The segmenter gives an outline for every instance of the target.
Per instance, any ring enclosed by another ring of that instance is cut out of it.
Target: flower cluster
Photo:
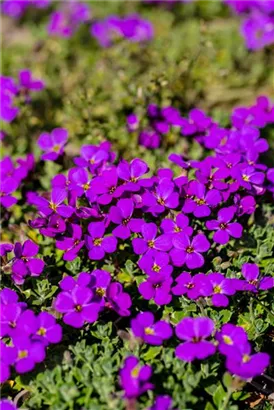
[[[77,1],[70,1],[62,4],[61,8],[51,14],[50,19],[48,26],[48,33],[51,35],[58,36],[66,38],[71,37],[78,29],[81,24],[87,22],[90,18],[90,10],[87,4],[81,3]]]
[[[125,38],[132,42],[142,42],[150,40],[153,38],[153,28],[152,24],[148,21],[143,19],[135,13],[122,18],[118,16],[112,16],[108,17],[104,20],[95,22],[91,27],[91,35],[96,38],[99,44],[103,47],[108,47],[112,45],[116,38]]]
[[[45,8],[49,6],[51,2],[51,0],[4,0],[1,7],[2,12],[14,18],[19,18],[26,12],[29,7],[32,7],[40,9]]]
[[[60,283],[61,292],[58,295],[54,304],[56,311],[62,313],[64,322],[69,325],[76,328],[81,328],[86,323],[92,323],[96,321],[100,312],[105,308],[111,309],[121,316],[128,316],[130,313],[129,309],[131,305],[131,299],[129,295],[123,291],[122,285],[118,282],[111,282],[111,276],[107,271],[101,270],[95,270],[90,274],[86,272],[81,272],[78,276],[77,280],[70,276],[65,277]]]
[[[34,79],[32,74],[30,70],[25,69],[19,72],[18,84],[12,77],[0,76],[1,92],[1,105],[0,118],[6,122],[10,122],[14,120],[18,114],[20,110],[16,105],[16,100],[17,102],[20,98],[26,103],[31,101],[30,93],[39,91],[43,90],[45,86],[43,81]]]
[[[53,343],[60,343],[62,336],[62,329],[53,316],[46,312],[42,312],[37,315],[31,310],[27,308],[26,304],[18,301],[18,296],[13,290],[6,288],[0,291],[1,309],[1,336],[5,341],[1,340],[1,384],[11,376],[11,366],[14,366],[16,372],[20,374],[33,370],[36,364],[42,362],[45,358],[47,346]]]
[[[1,206],[5,208],[9,208],[17,202],[17,198],[13,195],[20,186],[23,180],[27,178],[29,174],[33,169],[35,164],[33,154],[28,154],[26,159],[21,158],[17,159],[17,164],[14,164],[9,156],[4,157],[0,162],[0,202]]]
[[[232,9],[236,14],[243,16],[241,31],[245,39],[247,47],[250,49],[260,49],[266,46],[273,44],[274,40],[274,5],[273,1],[262,1],[258,0],[252,1],[240,0],[224,0]]]
[[[220,330],[216,332],[214,323],[209,317],[186,317],[177,324],[175,331],[176,336],[184,342],[176,346],[175,353],[176,357],[183,361],[190,362],[197,360],[203,360],[216,353],[217,349],[225,358],[225,364],[227,369],[230,373],[245,379],[249,379],[257,375],[260,375],[269,364],[270,358],[268,354],[264,353],[259,353],[251,354],[252,349],[247,337],[246,333],[242,327],[229,324],[224,324]],[[154,385],[148,382],[152,375],[152,370],[150,366],[140,366],[138,358],[131,356],[126,359],[123,367],[120,372],[120,383],[125,393],[125,397],[128,399],[136,398],[149,389],[153,389]],[[149,312],[138,314],[137,318],[132,320],[132,328],[135,335],[142,338],[146,343],[153,344],[161,344],[163,339],[171,338],[172,333],[171,326],[167,323],[162,321],[154,323],[153,315]],[[169,408],[172,402],[168,395],[165,399],[157,397],[157,401],[163,402],[166,407],[159,407],[155,406],[156,409]],[[215,339],[211,338],[215,333]]]

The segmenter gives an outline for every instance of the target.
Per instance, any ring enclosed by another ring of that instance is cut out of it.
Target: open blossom
[[[251,347],[249,343],[243,343],[245,344],[239,345],[231,352],[227,354],[226,359],[226,367],[230,373],[234,374],[244,379],[249,379],[259,375],[264,372],[265,368],[269,365],[270,361],[270,356],[265,353],[259,353],[251,354]]]
[[[134,218],[132,217],[134,210],[134,203],[132,199],[121,199],[117,201],[117,205],[110,208],[109,215],[110,220],[114,223],[118,225],[112,232],[114,236],[118,238],[125,239],[129,238],[132,232],[140,232],[142,224],[144,224],[143,220],[139,218]]]
[[[14,251],[15,257],[12,266],[12,277],[16,284],[20,284],[24,283],[24,280],[27,275],[35,276],[39,276],[42,272],[44,268],[45,264],[43,260],[34,257],[39,251],[39,246],[30,240],[26,240],[22,246],[18,241],[14,247]]]
[[[117,239],[113,236],[104,236],[106,228],[104,222],[93,222],[88,225],[88,229],[89,235],[86,235],[86,245],[89,250],[89,258],[92,260],[99,260],[103,259],[106,253],[112,253],[116,250],[117,244]]]
[[[242,265],[242,274],[245,280],[237,280],[237,289],[240,290],[254,292],[256,293],[259,290],[266,290],[270,289],[274,287],[274,278],[271,276],[264,276],[260,275],[260,271],[258,265],[251,263],[246,263]]]
[[[175,187],[173,182],[167,178],[162,178],[156,186],[153,194],[148,192],[143,195],[143,203],[145,207],[148,207],[148,211],[154,214],[158,214],[164,212],[166,208],[169,209],[173,209],[177,207],[179,203],[179,194],[173,190]]]
[[[185,215],[183,213],[179,213],[176,217],[176,219],[174,220],[167,218],[163,219],[161,223],[161,230],[166,234],[171,234],[172,236],[173,237],[179,233],[182,232],[187,235],[192,235],[194,229],[189,226],[189,218]]]
[[[46,312],[41,312],[36,318],[35,325],[35,329],[32,339],[43,343],[47,345],[51,343],[59,343],[62,338],[62,328],[56,321],[55,317],[50,314]]]
[[[167,275],[171,275],[173,268],[171,264],[170,266],[170,259],[168,254],[164,252],[159,252],[155,251],[155,253],[142,256],[138,263],[139,267],[148,275],[155,274],[155,272],[161,274]]]
[[[227,295],[232,295],[236,294],[235,279],[233,279],[227,278],[220,273],[211,273],[207,275],[207,276],[212,286],[212,292],[211,299],[213,306],[222,307],[224,307],[228,306],[229,302]]]
[[[24,70],[19,71],[19,93],[21,93],[26,98],[26,102],[30,100],[29,94],[30,90],[31,92],[35,91],[39,91],[43,90],[45,86],[43,81],[39,80],[33,78],[32,71],[26,69]]]
[[[194,269],[203,266],[204,262],[204,258],[202,254],[207,251],[210,247],[210,243],[206,238],[204,234],[199,234],[194,236],[192,240],[186,235],[183,232],[172,238],[174,248],[171,250],[170,255],[174,265],[177,266],[181,266],[185,263],[189,269]]]
[[[223,325],[220,331],[216,332],[215,338],[218,342],[218,349],[222,354],[227,355],[233,354],[237,346],[242,346],[248,343],[248,338],[246,333],[242,327],[227,323]]]
[[[207,191],[205,185],[196,181],[192,181],[189,186],[189,194],[192,198],[187,198],[182,209],[184,213],[193,213],[195,217],[199,218],[209,216],[211,212],[211,207],[217,206],[222,200],[222,196],[218,190],[214,189]]]
[[[137,158],[129,163],[125,161],[120,162],[117,167],[117,173],[119,178],[124,181],[123,189],[126,191],[131,191],[135,192],[139,191],[142,184],[142,180],[141,177],[148,172],[149,168],[145,162]]]
[[[130,308],[132,304],[131,298],[130,298],[129,294],[123,291],[123,286],[118,282],[113,282],[108,286],[106,294],[107,300],[105,304],[106,307],[115,311],[121,316],[129,316],[130,314]]]
[[[75,259],[77,257],[78,253],[84,245],[85,241],[82,238],[82,229],[79,225],[75,224],[71,224],[69,228],[69,232],[71,233],[71,237],[64,237],[61,239],[56,241],[56,247],[61,250],[65,251],[63,258],[64,260],[71,261]]]
[[[122,388],[125,392],[124,394],[126,398],[136,398],[145,392],[154,388],[154,385],[148,382],[152,375],[152,370],[151,366],[147,365],[141,366],[138,359],[134,356],[129,356],[124,360],[124,365],[120,371],[120,384]]]
[[[106,298],[107,296],[107,290],[111,282],[111,276],[109,272],[103,270],[95,269],[90,276],[89,286],[93,293],[93,296],[92,301],[93,301],[99,304],[100,304],[103,308],[107,300]]]
[[[42,160],[47,160],[54,161],[60,156],[64,153],[64,147],[67,141],[68,137],[68,133],[66,129],[62,128],[56,128],[50,133],[45,132],[41,134],[37,142],[37,143],[41,150],[46,151],[41,157]]]
[[[53,214],[56,214],[62,217],[67,218],[71,216],[74,212],[74,207],[64,204],[64,202],[67,198],[68,194],[66,190],[58,188],[53,188],[51,194],[50,201],[45,198],[36,195],[33,199],[33,205],[37,206],[38,210],[42,215],[49,216]]]
[[[229,242],[230,236],[234,238],[241,238],[243,229],[242,225],[237,222],[231,222],[235,215],[236,208],[232,206],[231,207],[223,208],[218,212],[218,220],[211,220],[206,222],[206,227],[210,230],[214,230],[216,231],[213,236],[213,240],[218,243],[223,245]]]
[[[143,298],[147,300],[153,299],[156,304],[161,306],[162,305],[169,304],[172,298],[171,291],[171,287],[173,280],[170,276],[166,274],[154,273],[149,276],[146,281],[142,282],[139,286],[138,289]]]
[[[118,176],[116,167],[111,169],[104,170],[101,175],[93,179],[91,186],[93,193],[97,195],[97,202],[102,205],[107,205],[112,202],[112,200],[121,196],[122,192],[121,187],[118,187]]]
[[[161,235],[157,237],[157,232],[158,230],[156,224],[152,223],[147,223],[142,225],[141,231],[143,238],[137,238],[133,239],[132,243],[133,247],[135,253],[139,255],[146,253],[154,253],[154,251],[161,251],[165,252],[170,250],[172,246],[172,242],[170,236],[166,234]]]
[[[150,40],[153,36],[153,28],[152,24],[148,21],[143,19],[136,14],[134,15],[130,15],[123,17],[115,16],[111,16],[103,20],[95,22],[91,27],[91,35],[96,38],[99,43],[102,47],[110,47],[114,42],[115,38],[125,38],[132,42],[141,42]]]
[[[182,320],[176,327],[175,332],[178,338],[186,342],[182,343],[176,348],[175,353],[178,358],[182,360],[190,362],[196,359],[204,359],[213,354],[216,349],[214,345],[206,339],[212,335],[214,328],[214,322],[210,319],[206,317],[189,318],[187,317]]]
[[[76,285],[72,290],[64,291],[60,292],[57,297],[55,303],[55,309],[59,312],[64,314],[63,319],[65,323],[73,327],[78,328],[82,328],[85,322],[92,323],[96,321],[98,317],[100,306],[96,303],[91,302],[92,296],[93,296],[92,292],[89,288]]]
[[[164,340],[169,339],[172,335],[172,329],[168,322],[162,321],[155,322],[153,314],[150,312],[143,312],[138,314],[136,318],[131,320],[131,327],[133,332],[135,336],[143,339],[147,343],[153,345],[161,345]]]
[[[64,3],[61,8],[51,14],[49,23],[48,28],[48,33],[51,35],[58,36],[66,38],[70,37],[76,32],[79,27],[81,23],[88,21],[90,18],[90,10],[88,5],[79,2],[74,0],[73,2]]]
[[[212,291],[212,286],[208,276],[203,273],[198,274],[193,276],[187,272],[183,272],[175,279],[176,285],[172,289],[172,293],[175,295],[186,295],[190,299],[196,299],[200,297],[206,297],[211,295]]]

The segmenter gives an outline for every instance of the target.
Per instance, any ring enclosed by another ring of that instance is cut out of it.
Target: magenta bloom
[[[42,362],[45,358],[45,347],[43,343],[31,341],[29,338],[23,335],[24,336],[18,337],[13,339],[13,343],[16,349],[16,355],[15,366],[16,372],[20,374],[28,372],[34,369],[36,363]]]
[[[55,161],[59,156],[63,155],[64,151],[64,147],[67,141],[68,137],[68,133],[66,129],[62,128],[56,128],[50,133],[45,132],[41,134],[37,142],[37,143],[41,150],[46,152],[40,156],[42,160],[46,160]]]
[[[48,28],[48,33],[51,35],[67,38],[71,37],[78,29],[81,23],[88,21],[90,18],[90,11],[89,7],[85,4],[81,3],[77,1],[73,1],[63,5],[59,10],[51,14],[49,23]]]
[[[248,343],[248,338],[246,333],[242,327],[227,323],[223,325],[220,331],[216,333],[215,338],[219,342],[218,349],[222,354],[227,355],[233,355],[235,350],[238,346],[242,346]]]
[[[0,351],[1,355],[0,368],[0,383],[4,383],[5,381],[9,379],[11,373],[10,370],[10,366],[13,365],[16,359],[16,349],[13,347],[7,346],[1,339],[0,344]],[[1,405],[0,408],[1,410]]]
[[[132,243],[133,247],[135,253],[139,255],[146,253],[154,253],[154,251],[166,251],[170,250],[172,246],[172,242],[170,236],[165,234],[161,235],[157,237],[157,231],[158,229],[155,223],[147,223],[142,225],[141,231],[144,238],[137,238],[133,239]]]
[[[105,306],[106,300],[107,290],[111,282],[111,276],[109,272],[103,270],[95,269],[90,276],[90,279],[89,286],[93,293],[93,297],[92,301],[98,303],[103,307]]]
[[[249,343],[245,343],[245,344],[237,346],[231,353],[227,355],[226,362],[226,367],[229,372],[238,376],[244,379],[252,378],[259,375],[264,372],[265,368],[269,365],[270,361],[269,355],[265,353],[258,353],[251,355],[251,347]]]
[[[240,280],[237,282],[237,286],[238,290],[256,292],[259,290],[266,290],[270,289],[274,287],[274,277],[270,276],[264,276],[264,277],[260,275],[260,271],[258,265],[251,263],[246,263],[242,265],[242,274],[246,281]]]
[[[64,260],[71,261],[75,259],[78,255],[78,253],[84,245],[85,241],[83,240],[82,239],[82,229],[79,225],[75,224],[71,224],[69,228],[69,232],[70,232],[72,236],[70,237],[64,237],[61,239],[56,241],[56,246],[57,248],[65,251],[63,258]]]
[[[62,217],[69,218],[74,212],[74,207],[70,206],[63,203],[67,198],[68,194],[66,190],[58,188],[53,188],[51,194],[51,198],[49,201],[42,197],[36,196],[33,201],[33,204],[36,205],[39,211],[42,215],[49,216],[53,214],[57,214]]]
[[[26,240],[22,246],[18,241],[15,245],[14,250],[15,258],[12,267],[12,278],[16,284],[24,284],[24,278],[28,275],[35,276],[39,276],[42,272],[44,268],[45,264],[43,260],[34,257],[39,251],[39,246],[30,240]]]
[[[176,216],[176,220],[175,221],[171,219],[167,218],[162,220],[161,224],[161,228],[164,233],[167,234],[171,234],[172,236],[173,237],[179,233],[183,231],[183,233],[190,236],[193,232],[193,227],[192,229],[189,225],[189,218],[182,213],[181,213]]]
[[[149,171],[147,164],[143,161],[137,158],[129,163],[125,161],[120,162],[117,167],[117,173],[119,178],[125,182],[123,189],[127,191],[139,191],[142,183],[140,180],[141,177]]]
[[[120,238],[125,240],[129,238],[132,232],[140,232],[142,224],[145,222],[141,219],[132,218],[134,210],[134,203],[132,199],[121,199],[117,202],[117,206],[111,206],[109,213],[109,217],[112,222],[118,225],[112,232],[115,237]]]
[[[82,328],[85,322],[92,323],[96,321],[98,317],[100,306],[96,303],[92,303],[91,300],[93,295],[91,290],[86,287],[82,287],[78,285],[69,291],[63,291],[59,293],[56,299],[55,304],[55,309],[59,312],[64,314],[63,319],[65,323],[73,327],[78,328]]]
[[[28,95],[29,91],[39,91],[43,90],[45,86],[43,81],[35,79],[34,80],[30,70],[21,70],[19,73],[19,92],[23,94],[24,95]]]
[[[195,217],[199,218],[209,216],[211,212],[211,207],[217,206],[222,200],[222,196],[218,190],[214,189],[207,191],[205,185],[196,181],[192,181],[189,185],[189,195],[194,196],[194,198],[187,198],[182,209],[184,213],[193,213]]]
[[[14,205],[17,201],[17,200],[18,199],[11,195],[17,189],[19,185],[19,181],[9,178],[10,179],[2,180],[1,178],[0,185],[0,205],[6,208],[9,208]]]
[[[145,392],[154,388],[153,384],[149,383],[149,378],[150,380],[152,374],[152,370],[151,366],[147,365],[143,366],[140,366],[139,361],[135,356],[130,356],[125,359],[124,365],[120,371],[120,384],[125,392],[125,397],[130,399],[131,398],[135,398],[139,396]]]
[[[177,266],[181,266],[185,263],[189,269],[195,269],[201,267],[204,263],[204,257],[200,254],[207,251],[210,247],[210,243],[206,238],[204,234],[199,234],[193,237],[192,242],[189,237],[183,233],[181,233],[172,238],[174,249],[171,250],[170,255],[174,265]]]
[[[105,306],[116,311],[120,316],[129,316],[130,314],[130,308],[132,304],[131,298],[130,298],[129,294],[123,291],[123,286],[118,282],[112,282],[107,289],[107,294],[106,292],[107,300]]]
[[[136,318],[131,320],[131,327],[133,332],[135,336],[143,339],[147,343],[153,345],[161,345],[165,339],[169,339],[172,335],[172,329],[169,323],[163,321],[159,321],[154,323],[154,315],[150,312],[143,312],[138,314]]]
[[[138,264],[141,269],[148,275],[153,275],[157,273],[165,275],[171,275],[173,269],[172,265],[169,264],[169,256],[167,253],[163,252],[159,252],[155,251],[154,253],[144,255],[139,261]]]
[[[139,124],[139,120],[137,116],[135,114],[131,114],[127,116],[127,127],[129,132],[133,132],[137,130]]]
[[[190,362],[196,359],[204,359],[211,355],[215,353],[216,348],[212,343],[206,340],[206,338],[210,337],[214,329],[214,322],[210,319],[206,317],[188,318],[183,319],[176,327],[175,332],[178,338],[185,341],[176,348],[175,353],[178,358],[182,360]]]
[[[139,286],[138,289],[140,293],[144,299],[149,300],[153,299],[156,304],[161,306],[162,305],[169,304],[172,298],[171,291],[171,287],[173,280],[170,276],[171,275],[167,275],[156,273],[149,275],[146,281],[142,282]]]
[[[229,300],[227,296],[225,295],[231,295],[235,294],[237,289],[234,285],[234,280],[227,278],[226,278],[220,273],[211,273],[207,275],[207,276],[212,286],[212,302],[213,306],[221,307],[225,307],[229,305]]]
[[[2,399],[0,402],[0,410],[17,410],[17,408],[13,402],[9,400],[5,399]]]
[[[113,236],[108,236],[104,237],[105,231],[105,226],[104,222],[93,222],[88,225],[88,231],[90,235],[86,235],[86,245],[89,250],[89,258],[92,260],[99,260],[103,259],[106,253],[112,253],[116,251],[117,245],[117,239]]]
[[[56,324],[56,319],[50,314],[46,312],[42,312],[37,316],[36,321],[36,331],[34,335],[32,337],[33,340],[39,341],[45,344],[46,346],[51,343],[58,343],[61,341],[62,337],[62,327],[58,324]]]
[[[162,396],[157,396],[153,405],[149,410],[171,410],[172,406],[172,400],[170,396],[166,395]]]
[[[103,171],[101,175],[93,179],[92,184],[92,189],[94,194],[97,194],[97,202],[102,205],[108,205],[113,199],[121,196],[122,192],[121,188],[118,185],[118,176],[116,167],[108,170]]]
[[[1,257],[6,256],[6,254],[12,251],[13,249],[13,245],[8,243],[4,243],[0,244],[0,255]]]
[[[177,285],[172,288],[172,293],[175,295],[186,295],[190,299],[196,299],[200,297],[207,297],[211,295],[212,291],[212,286],[207,275],[200,273],[196,275],[192,276],[187,272],[182,272],[175,280]]]
[[[237,222],[229,222],[234,218],[236,210],[237,209],[233,206],[221,209],[218,213],[218,220],[211,220],[206,222],[206,227],[210,230],[214,230],[216,231],[213,236],[213,240],[217,243],[222,244],[226,244],[229,240],[231,235],[234,238],[241,238],[243,229],[242,225]]]

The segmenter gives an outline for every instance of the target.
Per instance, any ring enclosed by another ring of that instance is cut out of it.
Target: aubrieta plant
[[[271,133],[273,134],[274,102],[263,94],[253,104],[241,104],[222,115],[214,115],[200,103],[185,104],[166,90],[157,70],[151,72],[148,89],[143,89],[139,78],[145,73],[149,58],[155,59],[156,68],[159,26],[177,28],[178,9],[187,23],[187,1],[156,1],[165,18],[160,23],[147,11],[155,7],[154,1],[115,5],[108,14],[95,4],[77,1],[55,3],[49,0],[3,1],[2,11],[24,26],[32,14],[38,16],[43,8],[48,24],[44,27],[49,39],[34,44],[31,59],[45,47],[48,62],[56,52],[60,57],[60,67],[46,62],[45,76],[36,76],[41,70],[19,69],[18,80],[11,76],[1,75],[1,117],[5,130],[1,133],[4,154],[1,160],[0,200],[3,237],[0,244],[1,290],[0,290],[1,410],[36,409],[71,410],[241,410],[255,407],[258,394],[255,388],[265,376],[273,377],[273,225],[274,168],[271,155]],[[79,76],[76,73],[86,60],[77,63],[79,46],[89,49],[91,69],[95,71],[99,89],[101,78],[114,62],[115,80],[112,78],[114,89],[121,81],[125,87],[114,96],[121,104],[108,118],[101,104],[98,109],[95,83],[81,96],[84,108],[77,113],[83,128],[72,127],[70,117],[79,107],[68,100],[86,82],[85,71]],[[226,1],[239,14],[244,13],[249,20],[244,23],[249,48],[256,49],[271,44],[273,2]],[[50,76],[64,76],[64,91],[50,85]],[[258,410],[270,410],[264,384]],[[135,56],[132,82],[127,77],[127,59]],[[130,147],[120,144],[112,135],[121,131]],[[20,146],[15,133],[29,134]],[[182,59],[180,69],[183,77],[187,70]],[[207,31],[206,19],[198,30]],[[157,46],[151,55],[150,45],[155,41]],[[56,117],[51,111],[60,105]],[[129,95],[136,94],[135,106]],[[95,68],[93,61],[102,56]]]

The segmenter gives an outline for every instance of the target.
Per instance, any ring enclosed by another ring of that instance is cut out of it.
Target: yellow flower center
[[[222,290],[221,286],[218,285],[214,287],[214,293],[221,293],[222,291]]]
[[[233,345],[233,341],[232,340],[229,336],[225,335],[223,337],[224,344],[225,343],[229,345]]]
[[[202,205],[206,203],[206,201],[204,199],[200,198],[196,198],[195,201],[197,204],[198,205]]]
[[[100,246],[102,242],[103,239],[101,238],[97,238],[93,240],[93,242],[94,246]]]
[[[244,174],[242,177],[243,180],[247,182],[249,181],[249,176]]]
[[[175,233],[180,232],[183,230],[179,227],[177,226],[176,226],[174,228],[174,232],[177,232]]]
[[[157,202],[159,202],[157,203],[163,206],[165,205],[165,202],[163,198],[158,198]]]
[[[140,369],[137,365],[136,368],[135,366],[131,372],[131,376],[134,378],[137,378],[139,375]]]
[[[89,183],[85,183],[87,184],[82,185],[82,187],[86,192],[90,187]]]
[[[194,252],[194,248],[192,246],[188,246],[186,249],[186,252],[189,253],[189,254]]]
[[[250,357],[249,355],[245,354],[243,357],[242,361],[244,362],[242,363],[246,363],[249,362],[251,358]]]
[[[53,150],[54,152],[58,152],[60,149],[60,145],[56,144],[58,145],[54,145]]]
[[[51,203],[50,201],[49,206],[55,213],[57,209],[57,204],[56,204],[52,202]]]
[[[41,336],[45,336],[46,332],[46,329],[42,327],[37,331],[37,334]]]
[[[148,246],[151,248],[155,247],[154,246],[154,242],[155,241],[152,240],[148,241]]]
[[[75,311],[80,312],[82,311],[82,306],[80,305],[76,305],[75,307]]]
[[[150,335],[154,335],[154,333],[155,333],[153,329],[149,327],[146,327],[144,330],[145,334]]]
[[[105,289],[104,289],[100,287],[96,289],[96,294],[101,297],[103,297],[105,294]]]
[[[26,350],[21,350],[23,351],[19,351],[18,354],[18,358],[21,359],[28,357],[28,351]]]
[[[161,267],[155,263],[154,264],[152,268],[153,271],[155,272],[159,272],[161,269]]]

